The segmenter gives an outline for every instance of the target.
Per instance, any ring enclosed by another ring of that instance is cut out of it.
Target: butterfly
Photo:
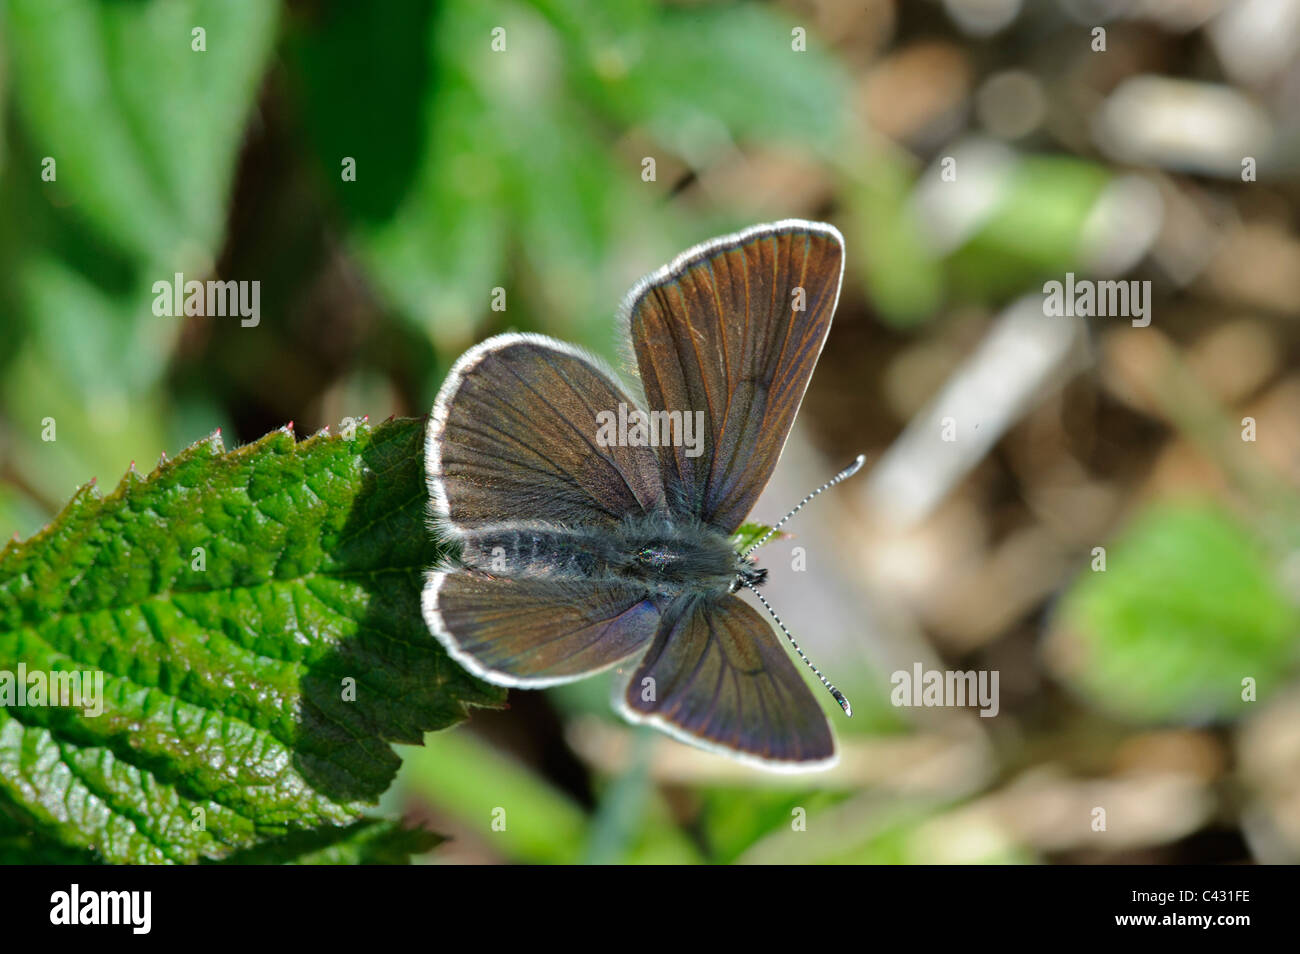
[[[769,769],[802,771],[833,765],[837,751],[829,721],[765,618],[737,594],[743,588],[752,591],[848,715],[849,703],[806,658],[758,589],[768,574],[730,542],[776,467],[829,330],[842,282],[843,236],[830,225],[796,219],[751,228],[695,246],[633,286],[620,307],[621,332],[637,371],[637,388],[629,391],[599,359],[569,344],[537,334],[509,333],[487,339],[458,358],[439,391],[427,426],[425,463],[433,522],[461,547],[458,561],[429,571],[421,599],[425,622],[454,660],[489,683],[542,689],[622,666],[613,706],[629,721],[655,726],[677,739]],[[862,457],[800,504],[860,468]]]

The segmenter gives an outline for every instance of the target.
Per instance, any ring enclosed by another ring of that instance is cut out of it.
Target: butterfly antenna
[[[807,504],[817,496],[834,486],[852,476],[865,464],[866,456],[859,454],[853,462],[824,484],[805,496],[795,507],[773,526],[758,540],[746,549],[740,556],[746,557],[754,550],[763,544]]]
[[[752,591],[787,638],[794,650],[802,660],[811,670],[830,693],[847,716],[851,717],[852,709],[848,700],[823,674],[801,649],[791,633],[768,602],[754,584],[745,581],[745,586]],[[860,467],[863,459],[860,457],[853,469]],[[842,474],[838,479],[842,479],[849,474]]]

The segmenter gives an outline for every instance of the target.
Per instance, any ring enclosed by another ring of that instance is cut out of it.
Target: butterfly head
[[[742,586],[751,588],[759,586],[766,582],[768,574],[768,569],[757,567],[749,557],[738,554],[736,574],[728,590],[733,593],[739,590]]]

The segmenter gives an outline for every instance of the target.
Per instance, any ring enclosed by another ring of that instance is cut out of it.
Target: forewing
[[[426,471],[435,513],[455,533],[506,521],[527,520],[574,526],[613,525],[626,516],[652,511],[662,498],[662,481],[653,451],[646,447],[603,446],[599,439],[598,413],[617,413],[620,402],[631,405],[629,397],[594,360],[566,344],[542,336],[511,334],[489,339],[464,354],[450,372],[436,400],[426,437]]]
[[[835,744],[826,717],[764,618],[735,595],[718,598],[683,597],[665,610],[656,637],[618,699],[620,711],[632,721],[650,723],[689,743],[771,768],[791,770],[808,770],[827,767],[835,759]]]
[[[455,660],[480,677],[496,684],[537,688],[578,679],[614,665],[643,650],[657,631],[659,612],[640,589],[621,585],[562,582],[540,578],[494,577],[474,570],[451,573],[431,571],[422,596],[425,621]]]
[[[684,441],[658,449],[671,506],[731,533],[744,520],[774,470],[827,335],[838,297],[843,267],[843,244],[839,231],[825,224],[791,220],[744,231],[695,248],[635,286],[622,306],[650,411],[704,412],[704,446],[698,455]]]

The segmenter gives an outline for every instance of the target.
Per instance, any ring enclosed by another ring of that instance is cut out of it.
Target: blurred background
[[[770,522],[860,451],[869,470],[819,500],[758,556],[773,572],[768,596],[813,658],[855,703],[851,721],[824,699],[843,748],[841,765],[816,777],[767,776],[618,722],[604,676],[543,693],[511,692],[510,703],[411,749],[382,807],[454,836],[429,862],[1300,862],[1300,102],[1300,0],[791,0],[772,3],[425,0],[0,0],[0,533],[31,535],[92,475],[112,486],[133,460],[150,463],[222,427],[229,447],[295,420],[300,435],[354,416],[423,415],[451,362],[474,341],[507,329],[542,331],[615,357],[613,311],[629,285],[691,243],[789,215],[831,221],[844,232],[849,260],[840,308],[785,457],[752,518]],[[1150,320],[1045,317],[1043,283],[1066,277],[1150,281]],[[154,315],[152,284],[184,277],[261,281],[261,321]],[[998,672],[999,711],[891,706],[891,673],[924,669]]]

